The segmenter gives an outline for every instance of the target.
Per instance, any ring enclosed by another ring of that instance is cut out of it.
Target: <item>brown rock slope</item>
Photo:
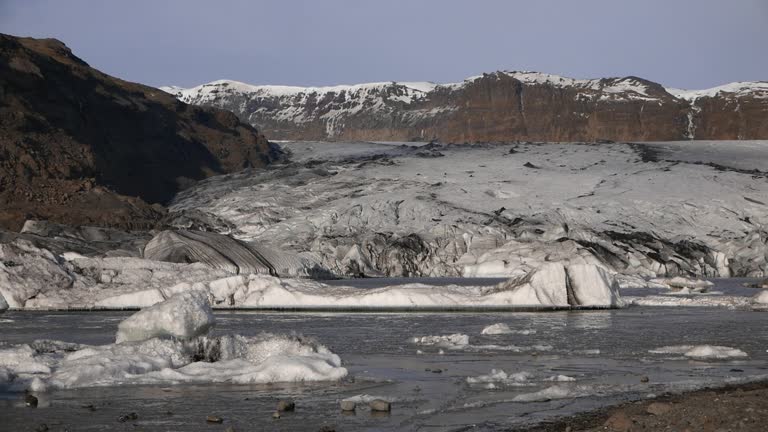
[[[738,83],[698,92],[673,90],[637,77],[580,80],[533,72],[494,72],[453,84],[411,83],[376,83],[345,86],[310,88],[275,86],[254,86],[231,81],[218,81],[189,89],[165,88],[187,103],[230,109],[244,120],[258,127],[274,139],[333,140],[386,140],[403,141],[436,139],[444,142],[503,141],[527,140],[540,141],[655,141],[697,139],[768,139],[768,82]]]
[[[166,202],[181,188],[193,181],[212,175],[266,164],[276,156],[268,141],[251,126],[241,122],[232,113],[216,109],[190,106],[157,89],[121,80],[99,72],[74,55],[64,44],[56,40],[21,38],[0,34],[0,227],[18,229],[26,218],[47,219],[73,225],[96,225],[135,228],[149,227],[165,213],[163,207],[151,204]]]

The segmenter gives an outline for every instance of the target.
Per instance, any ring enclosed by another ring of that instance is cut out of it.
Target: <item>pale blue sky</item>
[[[18,35],[59,38],[93,66],[115,76],[152,85],[190,86],[218,79],[233,79],[256,84],[320,85],[392,80],[450,82],[481,73],[502,69],[540,71],[580,78],[635,75],[675,87],[702,88],[740,80],[768,80],[768,0],[531,0],[525,1],[481,0],[467,1],[445,0],[314,0],[245,1],[153,0],[108,1],[90,0],[0,0],[0,32]]]

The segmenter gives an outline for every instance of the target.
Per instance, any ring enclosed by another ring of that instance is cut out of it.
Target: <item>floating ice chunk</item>
[[[498,323],[496,324],[490,325],[486,327],[482,330],[481,334],[486,335],[490,335],[509,334],[513,332],[508,325],[504,323]]]
[[[213,363],[196,362],[175,371],[180,374],[206,382],[229,382],[237,384],[247,384],[281,382],[328,381],[338,380],[347,375],[347,370],[341,366],[338,357],[319,355],[307,356],[273,356],[258,364],[254,364],[243,360],[235,360]]]
[[[502,384],[508,386],[516,386],[527,385],[534,377],[534,375],[527,371],[523,371],[512,374],[507,374],[504,370],[498,369],[492,369],[489,375],[482,375],[475,377],[467,377],[466,381],[470,384],[486,384],[490,383],[495,384]],[[496,388],[496,385],[486,388]]]
[[[178,367],[189,362],[188,358],[180,341],[153,339],[144,341],[109,345],[98,347],[91,347],[79,350],[66,356],[57,369],[52,375],[50,380],[54,387],[61,388],[73,388],[120,384],[129,382],[137,376],[168,368]]]
[[[139,341],[157,337],[191,338],[206,333],[215,321],[208,298],[206,293],[199,291],[192,291],[177,294],[166,300],[153,306],[144,309],[131,316],[119,324],[116,340],[117,343],[129,341]]]
[[[678,345],[676,346],[666,346],[650,350],[649,353],[656,354],[668,354],[681,355],[695,359],[721,359],[744,358],[749,356],[744,351],[734,348],[724,346],[702,345]]]
[[[522,394],[515,396],[512,400],[515,402],[535,402],[546,401],[554,399],[560,399],[576,397],[580,397],[585,395],[584,389],[571,387],[572,386],[556,385],[533,393]]]
[[[686,352],[684,355],[688,357],[699,359],[721,359],[744,358],[749,356],[743,351],[734,348],[722,346],[717,346],[703,345],[701,346],[697,346]]]
[[[651,282],[668,286],[674,289],[679,289],[684,288],[695,289],[702,291],[714,286],[712,282],[700,279],[690,279],[679,276],[671,278],[662,278],[652,279]]]
[[[624,305],[618,292],[618,284],[608,271],[601,267],[593,265],[576,264],[567,266],[567,273],[575,302],[579,305],[584,306],[606,306],[619,307]]]
[[[469,346],[469,337],[468,335],[456,333],[456,334],[441,336],[430,336],[416,337],[412,338],[411,342],[419,345],[430,346],[454,350],[461,349]]]
[[[572,377],[564,375],[555,375],[544,379],[544,381],[555,382],[572,382],[576,381],[576,379]]]
[[[257,383],[337,380],[347,375],[347,369],[341,366],[341,358],[313,340],[299,336],[274,335],[265,333],[254,337],[233,336],[201,337],[192,340],[154,339],[135,342],[126,342],[101,346],[84,346],[52,341],[37,341],[32,344],[0,349],[0,388],[18,391],[29,389],[60,388],[73,388],[130,384],[151,384],[224,382],[237,384]]]
[[[763,290],[752,298],[753,303],[763,305],[768,305],[768,290]],[[2,304],[0,301],[0,309],[2,308]]]
[[[652,295],[641,297],[624,297],[625,304],[641,306],[661,306],[684,307],[722,307],[730,309],[744,308],[748,308],[753,305],[752,301],[749,297],[721,295],[688,297],[675,295]]]

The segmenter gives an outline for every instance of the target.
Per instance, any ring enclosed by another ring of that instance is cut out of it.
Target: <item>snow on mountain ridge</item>
[[[346,85],[316,86],[253,85],[232,80],[219,80],[189,88],[166,86],[159,89],[175,95],[185,102],[194,99],[198,102],[208,102],[224,87],[245,94],[262,97],[294,97],[300,95],[309,95],[324,96],[331,93],[343,93],[359,96],[378,91],[384,91],[388,88],[402,88],[412,94],[405,98],[395,99],[408,103],[440,88],[458,89],[488,75],[501,74],[511,77],[529,85],[550,85],[558,87],[571,87],[602,92],[612,95],[631,94],[636,98],[656,99],[649,94],[649,87],[643,80],[633,77],[590,79],[578,79],[552,74],[530,71],[499,71],[492,73],[469,77],[462,82],[448,83],[418,82],[376,82]],[[686,90],[667,87],[662,87],[666,92],[678,99],[690,100],[702,97],[714,97],[721,93],[733,93],[739,96],[752,94],[760,98],[768,98],[768,82],[763,81],[755,82],[734,82],[707,89],[695,90]]]
[[[768,98],[768,81],[757,81],[755,82],[734,82],[707,89],[697,90],[690,90],[671,88],[666,88],[667,92],[680,99],[691,101],[703,97],[715,97],[723,93],[729,93],[734,94],[738,97],[741,97],[750,95],[757,98]]]

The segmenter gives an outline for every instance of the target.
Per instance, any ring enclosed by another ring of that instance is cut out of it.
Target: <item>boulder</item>
[[[391,405],[389,402],[382,399],[375,399],[371,401],[370,400],[369,405],[371,411],[380,412],[391,412]]]
[[[295,409],[295,402],[291,400],[280,400],[277,405],[277,411],[279,412],[294,411]]]

